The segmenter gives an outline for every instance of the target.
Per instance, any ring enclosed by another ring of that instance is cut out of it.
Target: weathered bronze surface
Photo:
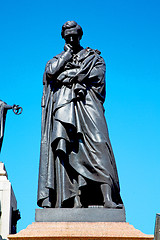
[[[118,177],[115,160],[110,141],[106,121],[104,115],[104,110],[103,105],[105,98],[105,74],[106,68],[105,63],[98,50],[94,50],[88,47],[85,50],[80,44],[80,40],[83,34],[82,28],[75,21],[67,21],[62,28],[62,36],[65,40],[64,51],[57,55],[47,62],[44,74],[43,82],[44,86],[42,101],[42,131],[39,174],[38,195],[38,205],[41,207],[73,207],[78,208],[93,205],[101,205],[107,208],[122,208],[123,204],[120,195],[120,190]]]
[[[15,114],[18,115],[22,113],[22,107],[19,107],[19,105],[15,105],[15,103],[13,106],[9,105],[1,100],[0,101],[0,153],[1,151],[3,140],[4,134],[5,124],[7,111],[10,109],[12,109]]]

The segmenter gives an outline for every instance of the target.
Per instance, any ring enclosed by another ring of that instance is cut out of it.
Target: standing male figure
[[[88,47],[85,49],[79,44],[83,34],[82,28],[74,21],[68,21],[63,25],[61,34],[65,41],[64,51],[50,60],[46,65],[43,82],[44,86],[42,101],[42,131],[38,193],[38,205],[41,207],[87,207],[90,205],[102,205],[106,208],[119,208],[123,207],[122,201],[120,195],[119,183],[115,161],[109,138],[107,126],[105,118],[103,105],[105,98],[105,63],[98,50],[94,50]]]

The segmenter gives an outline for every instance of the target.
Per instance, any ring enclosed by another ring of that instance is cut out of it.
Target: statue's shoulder
[[[87,51],[91,53],[92,54],[96,55],[99,59],[103,59],[103,57],[99,55],[101,55],[101,52],[97,49],[93,49],[89,47],[87,47],[86,50]]]
[[[97,55],[100,55],[102,53],[97,49],[93,49],[89,47],[88,48],[87,46],[86,51]]]
[[[90,54],[94,54],[97,58],[97,60],[105,64],[105,62],[102,56],[101,55],[100,57],[101,53],[98,49],[93,49],[89,47],[88,48],[87,46],[86,51],[90,52]]]
[[[0,101],[0,106],[4,105],[8,104],[7,103],[1,100]]]

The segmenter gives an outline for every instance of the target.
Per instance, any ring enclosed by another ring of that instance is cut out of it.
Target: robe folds
[[[94,195],[97,200],[96,191],[97,187],[101,184],[106,183],[110,185],[112,190],[113,199],[117,204],[122,202],[120,195],[120,191],[116,165],[109,137],[106,121],[104,115],[104,110],[103,105],[105,98],[105,73],[106,69],[104,61],[97,50],[89,48],[83,49],[83,48],[69,60],[65,57],[66,52],[64,51],[49,61],[46,66],[43,81],[44,87],[42,101],[42,117],[41,140],[40,162],[39,169],[38,198],[38,205],[41,207],[70,207],[71,201],[76,195],[84,195],[84,200],[89,197],[85,197],[87,186],[91,187],[95,192],[92,199],[91,204],[94,204]]]

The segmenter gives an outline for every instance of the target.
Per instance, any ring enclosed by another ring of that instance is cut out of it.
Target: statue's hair
[[[79,25],[74,21],[68,21],[65,23],[64,24],[62,27],[61,35],[63,39],[64,37],[64,33],[66,29],[76,28],[79,36],[81,40],[83,33],[83,31],[80,25]]]

